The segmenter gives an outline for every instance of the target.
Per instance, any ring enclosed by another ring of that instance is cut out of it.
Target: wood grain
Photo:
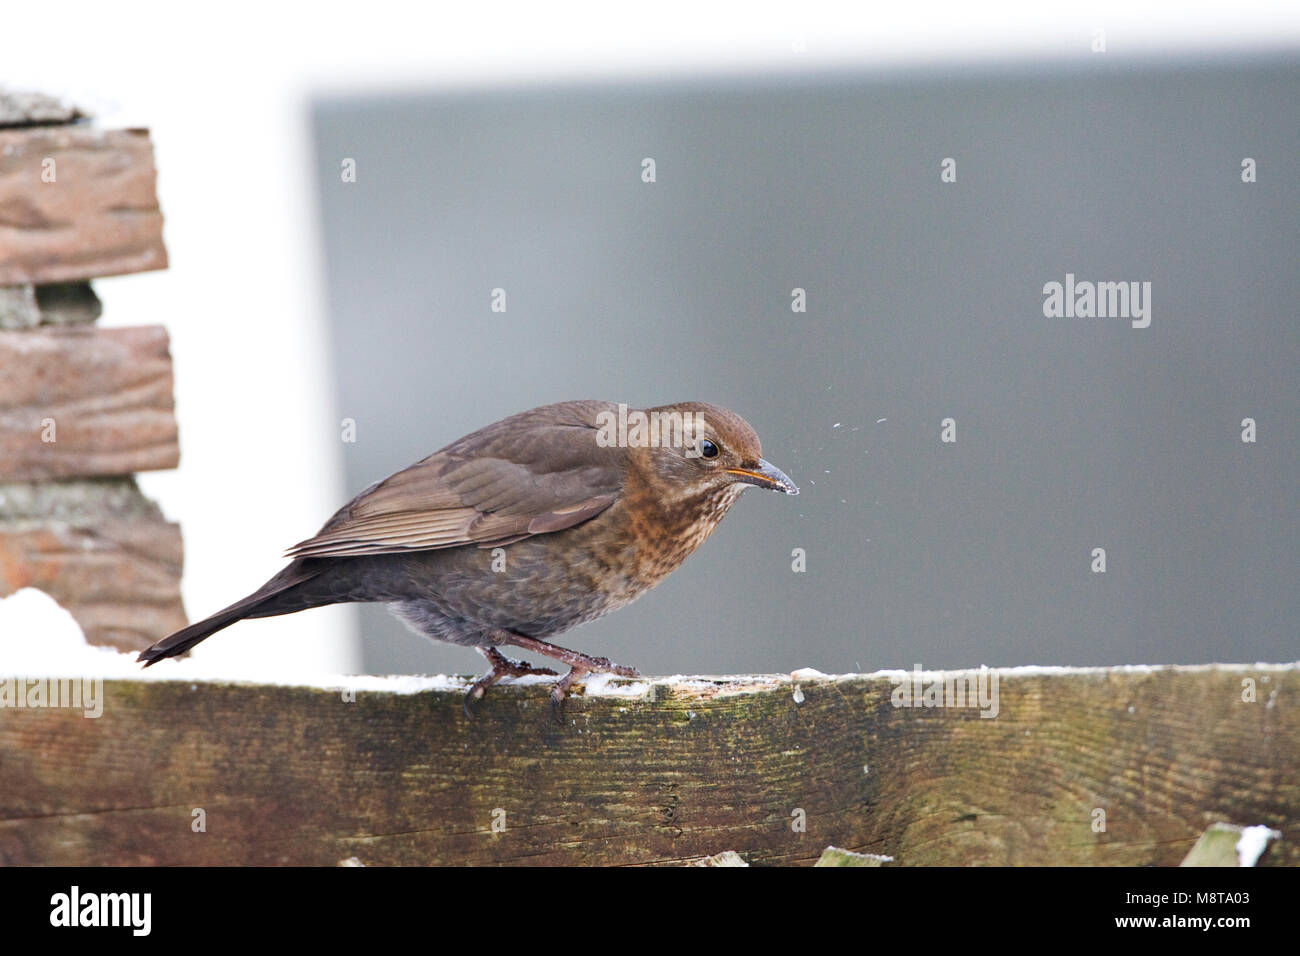
[[[771,677],[659,682],[647,698],[571,697],[561,726],[550,720],[544,686],[497,687],[467,719],[458,692],[344,694],[320,689],[203,683],[117,681],[106,684],[103,718],[50,709],[0,709],[0,860],[7,864],[336,864],[354,857],[366,864],[667,864],[736,849],[748,863],[812,865],[827,846],[892,856],[896,865],[961,864],[1176,865],[1213,821],[1270,825],[1284,834],[1262,863],[1300,863],[1300,669],[1262,666],[1003,674],[996,719],[969,709],[894,707],[889,679],[862,677],[798,682]],[[206,814],[206,833],[191,830],[196,807]],[[1256,702],[1241,699],[1244,679],[1256,682]],[[806,816],[806,832],[791,828],[799,810]],[[1105,830],[1094,830],[1097,809],[1105,810]]]

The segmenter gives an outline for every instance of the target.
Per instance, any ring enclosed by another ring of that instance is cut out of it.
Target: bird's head
[[[749,485],[794,495],[799,493],[798,487],[781,470],[762,458],[761,444],[754,430],[742,417],[727,409],[705,403],[690,402],[647,409],[638,414],[645,416],[649,442],[629,441],[629,448],[662,481],[670,482],[688,496],[698,494],[730,503]]]

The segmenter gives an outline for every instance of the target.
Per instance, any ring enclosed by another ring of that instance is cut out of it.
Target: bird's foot
[[[562,705],[571,686],[588,672],[609,673],[619,676],[632,678],[640,676],[639,671],[634,668],[618,664],[606,658],[597,658],[535,638],[509,631],[498,631],[496,635],[500,644],[517,646],[529,651],[553,658],[569,666],[571,670],[556,682],[552,689],[551,700],[552,715],[558,720],[562,720]]]
[[[606,658],[592,658],[572,652],[585,663],[574,664],[569,671],[553,685],[550,697],[551,714],[558,723],[563,722],[563,704],[573,684],[589,673],[609,673],[625,677],[639,677],[639,672],[634,668],[617,664]]]
[[[606,658],[597,658],[535,638],[509,631],[499,631],[495,634],[499,639],[498,643],[517,646],[529,651],[553,658],[573,668],[586,672],[610,673],[626,677],[639,677],[639,672],[634,668],[617,664]]]
[[[578,680],[590,672],[582,668],[575,666],[565,675],[554,683],[550,697],[550,708],[553,719],[558,723],[563,723],[563,704],[572,685]]]
[[[480,700],[485,694],[487,689],[505,677],[517,677],[533,675],[556,676],[557,672],[548,668],[534,668],[527,662],[510,659],[502,654],[494,647],[478,648],[491,666],[491,670],[477,681],[466,693],[463,706],[466,716],[470,716],[470,702]]]

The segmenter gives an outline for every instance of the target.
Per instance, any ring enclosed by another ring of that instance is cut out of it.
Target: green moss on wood
[[[655,685],[653,699],[575,696],[568,701],[562,726],[551,719],[545,686],[498,686],[466,718],[458,691],[403,695],[284,687],[180,682],[106,681],[104,716],[96,721],[58,710],[0,710],[0,862],[8,864],[336,864],[354,858],[366,865],[537,863],[676,864],[732,848],[754,864],[813,864],[827,846],[894,857],[895,864],[1178,864],[1210,822],[1271,825],[1285,835],[1261,863],[1300,864],[1300,670],[1200,669],[1003,676],[996,720],[968,710],[895,708],[888,679],[799,680],[804,702],[795,703],[791,681],[779,678]],[[1257,704],[1242,701],[1241,680],[1270,678]],[[194,833],[195,809],[202,810],[207,831]]]

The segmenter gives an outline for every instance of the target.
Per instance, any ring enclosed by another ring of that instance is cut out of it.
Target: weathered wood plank
[[[44,284],[166,268],[167,257],[162,238],[162,218],[155,191],[156,174],[147,130],[104,130],[75,126],[36,126],[0,130],[0,285]]]
[[[552,863],[646,864],[679,862],[734,849],[750,863],[815,863],[827,845],[893,857],[896,864],[1178,864],[1209,823],[1268,824],[1284,835],[1262,862],[1300,864],[1300,669],[1262,666],[1001,674],[997,717],[983,720],[974,709],[894,707],[892,680],[879,676],[823,680],[760,678],[657,682],[642,700],[593,695],[570,698],[562,726],[549,719],[545,686],[496,687],[468,719],[457,691],[343,694],[323,689],[181,682],[106,682],[104,716],[96,721],[69,710],[0,709],[0,862],[69,864],[319,864]],[[204,813],[207,832],[192,832],[195,810]],[[1245,679],[1255,681],[1256,701],[1243,701]]]
[[[140,493],[132,478],[91,481],[0,485],[0,597],[29,586],[43,590],[74,616],[90,643],[137,651],[187,623],[180,591],[183,549],[179,526],[166,521],[157,507]]]
[[[1210,827],[1201,836],[1179,866],[1186,867],[1248,867],[1256,865],[1257,849],[1261,855],[1268,852],[1268,847],[1279,835],[1277,831],[1258,826],[1246,828],[1231,824],[1217,823]]]
[[[112,328],[42,327],[0,333],[0,480],[25,480],[124,474],[175,467],[180,459],[172,390],[173,376],[167,331],[161,326]]]

